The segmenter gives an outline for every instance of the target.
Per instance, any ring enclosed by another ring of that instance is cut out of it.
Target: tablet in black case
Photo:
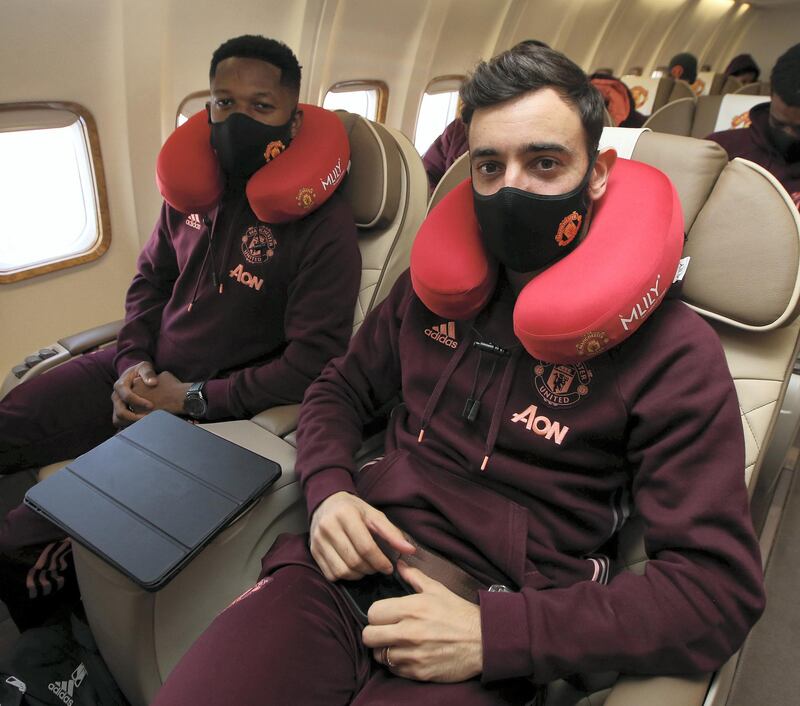
[[[67,465],[28,491],[25,502],[145,589],[152,591],[160,589],[190,561],[209,541],[262,495],[281,474],[280,465],[166,412],[155,411]]]

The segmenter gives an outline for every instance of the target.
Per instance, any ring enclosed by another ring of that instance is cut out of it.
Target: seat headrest
[[[383,126],[369,121],[358,115],[342,111],[335,111],[349,138],[352,164],[349,174],[342,188],[342,193],[351,205],[356,224],[360,229],[383,228],[395,219],[400,205],[400,194],[401,164],[395,140]]]
[[[298,104],[303,113],[303,124],[289,147],[250,177],[246,187],[247,198],[254,213],[260,220],[271,223],[281,223],[301,218],[325,203],[341,183],[349,165],[350,149],[346,133],[340,120],[330,111],[307,104]],[[156,163],[156,180],[163,199],[181,213],[206,213],[216,206],[224,187],[224,179],[215,153],[210,144],[210,129],[206,112],[201,111],[175,130],[162,147]]]
[[[689,232],[685,252],[691,259],[683,285],[683,299],[701,314],[741,329],[758,331],[769,330],[788,324],[797,316],[800,291],[800,213],[776,178],[757,164],[737,158],[725,166]]]
[[[674,83],[671,78],[655,78],[630,75],[624,75],[620,79],[630,88],[637,111],[643,115],[648,116],[663,105],[668,99]]]
[[[677,193],[667,177],[657,169],[620,158],[611,172],[605,196],[596,204],[587,236],[572,253],[534,277],[520,292],[514,308],[514,332],[530,355],[548,362],[574,363],[586,360],[620,343],[637,329],[662,300],[675,275],[683,243],[683,219]],[[431,211],[415,239],[411,257],[411,278],[416,293],[428,308],[440,316],[455,319],[470,319],[483,308],[494,290],[498,268],[483,247],[472,203],[472,184],[468,179],[453,190]]]

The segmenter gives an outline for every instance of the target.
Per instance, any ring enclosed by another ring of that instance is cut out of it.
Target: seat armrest
[[[707,693],[710,681],[710,675],[680,676],[639,677],[623,676],[616,682],[604,704],[604,706],[666,706],[702,706]]]
[[[61,339],[57,342],[74,356],[79,355],[87,351],[114,340],[117,336],[125,320],[120,319],[116,321],[110,322],[76,334]]]
[[[292,404],[273,407],[266,410],[252,417],[251,421],[267,431],[279,437],[283,437],[297,428],[299,416],[300,404]]]

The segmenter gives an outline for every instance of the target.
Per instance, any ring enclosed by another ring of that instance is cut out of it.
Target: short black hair
[[[787,50],[784,54],[779,57],[774,66],[771,75],[771,91],[779,96],[786,105],[792,107],[800,107],[800,42]]]
[[[463,83],[459,93],[463,104],[462,119],[465,124],[469,124],[476,109],[492,106],[544,88],[553,88],[569,103],[578,110],[585,133],[588,154],[591,158],[597,149],[603,128],[605,107],[603,98],[580,67],[558,51],[529,43],[521,43],[487,61],[481,61]]]
[[[301,78],[301,68],[293,51],[285,44],[277,40],[258,35],[243,35],[228,40],[221,44],[213,53],[210,66],[209,76],[210,80],[214,78],[218,64],[223,60],[234,57],[259,59],[275,66],[281,70],[280,84],[299,93]]]
[[[668,66],[670,73],[675,66],[681,66],[684,72],[680,78],[690,84],[694,83],[697,78],[697,70],[698,62],[696,57],[692,54],[688,52],[681,52],[672,57]]]

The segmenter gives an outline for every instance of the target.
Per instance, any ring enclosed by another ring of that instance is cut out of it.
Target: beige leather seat
[[[716,95],[722,95],[736,91],[743,86],[740,81],[734,77],[724,75],[726,74],[710,71],[698,73],[696,81],[691,86],[695,96]]]
[[[622,75],[621,80],[631,89],[637,111],[643,115],[649,116],[668,102],[671,96],[675,82],[670,77],[662,77],[656,78],[632,75]]]
[[[756,82],[744,85],[733,92],[739,94],[770,96],[771,94],[770,82]]]
[[[768,101],[769,99],[758,95],[736,94],[728,94],[717,96],[705,96],[698,98],[690,136],[699,138],[703,138],[713,132],[730,129],[749,127],[749,110],[755,105]]]
[[[740,92],[721,95],[702,95],[697,98],[687,98],[669,102],[653,113],[643,125],[655,132],[703,138],[713,132],[730,129],[744,128],[749,126],[748,114],[751,107],[769,100],[757,93],[747,94]]]

